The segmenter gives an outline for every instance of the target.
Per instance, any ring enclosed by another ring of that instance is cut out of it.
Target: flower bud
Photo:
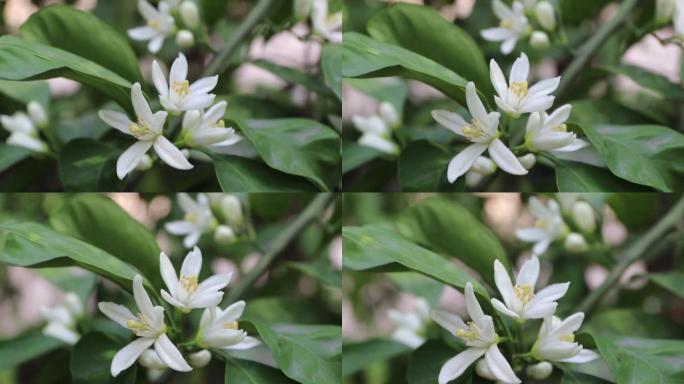
[[[242,225],[243,219],[243,214],[240,200],[234,195],[229,194],[223,197],[220,204],[223,215],[230,225],[234,227],[238,227]]]
[[[382,102],[379,107],[379,114],[381,118],[385,121],[390,128],[395,129],[399,127],[401,123],[398,114],[396,110],[392,104],[388,102]]]
[[[497,380],[497,378],[490,370],[484,359],[479,359],[476,365],[475,370],[475,371],[479,376],[489,380]]]
[[[199,10],[196,4],[192,1],[184,1],[180,6],[179,10],[181,18],[184,24],[189,28],[194,29],[198,27],[200,21],[199,14]]]
[[[529,170],[533,168],[536,163],[536,158],[534,154],[530,153],[527,154],[518,158],[518,159],[525,169]]]
[[[543,380],[548,378],[553,372],[553,368],[552,364],[546,361],[542,362],[528,366],[526,370],[528,376],[536,380]]]
[[[573,214],[574,220],[579,229],[586,233],[593,233],[596,228],[596,221],[594,211],[590,205],[586,202],[582,201],[577,201],[573,207]]]
[[[152,349],[148,349],[143,352],[138,360],[140,364],[144,367],[157,370],[162,370],[167,368],[166,364],[162,362],[157,353]]]
[[[573,232],[568,235],[565,240],[564,245],[565,249],[569,252],[576,254],[584,253],[588,250],[588,246],[584,238],[581,234]]]
[[[192,32],[188,30],[181,30],[177,32],[176,37],[176,44],[181,48],[189,48],[193,46],[194,46],[194,36]]]
[[[204,349],[197,352],[193,353],[188,356],[189,358],[190,365],[195,368],[202,368],[206,366],[211,360],[211,354],[208,350]]]
[[[550,46],[550,41],[548,36],[545,32],[541,31],[534,31],[530,37],[530,45],[535,49],[540,50],[544,50]]]
[[[31,119],[36,125],[40,127],[44,127],[47,125],[48,121],[47,115],[41,104],[35,101],[28,102],[28,113]]]
[[[311,13],[313,6],[313,0],[294,0],[293,4],[294,8],[294,14],[297,20],[301,20],[307,18]]]
[[[537,20],[542,27],[550,32],[556,28],[556,20],[555,11],[552,5],[547,1],[542,1],[537,3],[534,9]]]
[[[226,246],[231,244],[235,242],[236,238],[235,234],[232,228],[228,226],[224,225],[219,225],[216,229],[214,233],[214,239],[216,243]]]
[[[472,165],[471,170],[476,173],[486,176],[493,174],[497,168],[496,164],[490,159],[484,156],[479,156]]]
[[[65,296],[64,303],[65,307],[74,315],[80,315],[83,311],[83,306],[78,296],[73,292],[68,292]]]
[[[145,153],[135,168],[135,170],[140,171],[144,171],[149,170],[152,166],[152,162],[153,164],[151,157]]]

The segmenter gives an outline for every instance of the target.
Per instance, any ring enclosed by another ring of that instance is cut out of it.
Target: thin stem
[[[655,246],[669,230],[678,225],[684,217],[684,198],[680,198],[679,200],[665,216],[652,228],[624,251],[623,257],[607,277],[603,284],[598,288],[590,293],[580,304],[578,310],[582,312],[589,313],[593,310],[600,301],[611,289],[619,280],[626,269],[634,262],[640,258],[645,256],[648,250]]]
[[[271,242],[265,246],[265,253],[259,260],[258,264],[238,281],[227,296],[224,299],[224,303],[230,303],[241,297],[244,293],[265,271],[282,251],[310,224],[320,218],[323,213],[335,196],[335,194],[329,193],[322,193],[317,195],[301,213]]]
[[[563,73],[560,84],[556,94],[561,96],[573,86],[577,76],[581,73],[587,63],[594,54],[627,17],[632,9],[637,5],[637,0],[623,0],[615,16],[605,24],[588,40],[578,49],[578,53],[575,58]]]

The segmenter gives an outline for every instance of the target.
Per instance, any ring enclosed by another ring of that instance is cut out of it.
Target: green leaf
[[[75,274],[72,268],[41,268],[36,271],[42,276],[64,292],[75,292],[83,303],[87,302],[95,287],[96,279],[95,275],[90,273],[83,273],[83,271],[79,271]]]
[[[562,379],[561,384],[606,384],[610,383],[610,382],[595,376],[569,370],[564,370]]]
[[[90,270],[115,282],[128,291],[132,290],[132,279],[138,272],[127,264],[108,253],[91,245],[71,237],[56,232],[45,226],[36,223],[0,224],[0,228],[9,231],[4,248],[0,254],[0,261],[11,265],[31,268],[77,266]]]
[[[117,351],[124,347],[126,343],[118,342],[111,339],[101,333],[90,333],[83,336],[73,348],[71,355],[70,368],[73,384],[98,384],[102,383],[119,384],[132,384],[136,383],[137,370],[137,364],[122,372],[116,377],[112,377],[110,370],[112,360]]]
[[[214,158],[214,163],[217,179],[223,191],[228,192],[290,192],[315,191],[315,187],[304,179],[286,174],[275,170],[258,161],[235,156],[223,156]]]
[[[645,124],[653,122],[648,117],[639,111],[636,111],[610,100],[602,99],[600,100],[583,100],[572,102],[572,110],[569,122],[574,123],[580,126],[599,123],[604,124]]]
[[[159,265],[160,249],[152,232],[141,223],[134,219],[119,206],[109,198],[98,194],[83,194],[71,199],[58,211],[50,216],[50,224],[58,231],[86,242],[136,267],[151,281],[158,287],[161,283]]]
[[[591,142],[601,154],[611,172],[617,176],[638,184],[647,185],[662,191],[674,191],[684,189],[684,177],[673,168],[684,156],[684,135],[666,127],[651,125],[612,125],[588,124],[581,127]]]
[[[628,335],[635,337],[674,338],[680,338],[684,337],[684,330],[677,324],[662,315],[656,314],[647,314],[638,308],[634,309],[624,308],[608,308],[600,311],[592,316],[587,323],[583,326],[583,330],[595,335],[615,336]]]
[[[659,214],[658,209],[660,201],[660,195],[653,193],[614,193],[607,197],[606,202],[614,211],[619,221],[625,225],[630,230],[637,231],[646,229],[653,225]]]
[[[510,268],[506,254],[496,235],[466,208],[457,202],[441,197],[433,197],[421,201],[402,212],[396,221],[398,232],[406,238],[435,252],[456,257],[470,267],[477,271],[490,285],[494,287],[493,268],[494,261],[498,259],[505,267]]]
[[[342,50],[338,44],[327,44],[322,47],[321,64],[321,68],[326,85],[332,90],[339,100],[342,100]]]
[[[374,98],[380,102],[388,102],[394,106],[399,116],[400,121],[404,121],[403,116],[404,107],[408,94],[408,86],[405,81],[398,78],[363,78],[355,79],[349,78],[344,81],[349,85],[365,94]]]
[[[248,120],[240,124],[241,130],[252,143],[257,151],[266,163],[273,168],[289,174],[305,177],[325,192],[333,189],[340,183],[340,137],[334,130],[329,127],[312,120],[292,118],[290,119],[255,120]]]
[[[121,186],[121,182],[116,175],[116,163],[121,151],[102,142],[89,139],[76,139],[67,144],[60,153],[58,161],[58,172],[63,188],[67,191],[107,191],[118,190]]]
[[[321,282],[330,286],[339,288],[341,285],[341,275],[338,270],[334,269],[327,257],[318,257],[315,261],[307,262],[292,262],[287,264],[292,268],[312,277],[313,277]]]
[[[465,89],[467,81],[449,69],[427,58],[403,48],[394,45],[383,43],[360,34],[351,32],[344,34],[342,43],[343,55],[343,77],[377,77],[398,76],[423,82],[436,88],[448,96],[462,103],[465,103]]]
[[[357,343],[344,345],[344,355],[342,369],[342,375],[347,376],[352,375],[360,371],[375,362],[389,360],[399,355],[413,351],[410,347],[404,344],[390,340],[384,339],[372,339]]]
[[[399,157],[397,170],[399,182],[404,192],[458,191],[465,191],[465,179],[463,176],[453,184],[449,183],[446,176],[448,165],[451,160],[456,154],[450,153],[443,148],[424,140],[418,140],[410,143],[407,147],[403,149]]]
[[[133,112],[130,100],[130,88],[132,84],[127,80],[112,71],[93,62],[63,50],[37,43],[26,41],[15,36],[8,35],[0,37],[0,79],[11,80],[25,80],[46,79],[60,77],[65,77],[90,86],[107,95],[128,111]]]
[[[612,1],[610,0],[559,0],[559,9],[564,23],[578,24],[581,22],[591,18],[597,14],[606,4]]]
[[[684,101],[684,89],[679,85],[673,83],[667,78],[661,75],[656,74],[635,66],[627,65],[620,66],[603,66],[602,69],[613,74],[626,76],[644,88],[654,91],[667,99],[677,101]]]
[[[404,238],[400,235],[388,229],[375,225],[369,225],[361,227],[343,227],[343,247],[345,251],[345,256],[343,262],[345,267],[354,270],[365,270],[393,263],[397,263],[407,268],[421,273],[447,284],[463,289],[467,282],[471,282],[476,293],[482,298],[481,303],[485,309],[490,307],[488,294],[482,285],[474,278],[443,257]]]
[[[616,177],[606,169],[600,168],[586,164],[562,160],[555,160],[556,169],[556,182],[559,192],[606,192],[621,191],[648,190],[644,187],[629,183]]]
[[[383,153],[372,148],[358,144],[354,142],[345,141],[342,146],[342,173],[345,174],[383,155]]]
[[[288,378],[280,371],[271,367],[251,361],[226,357],[225,372],[225,384],[253,384],[296,383]]]
[[[434,340],[430,340],[413,352],[409,362],[406,379],[408,384],[432,384],[438,381],[439,372],[441,368],[447,360],[457,355],[460,351],[453,349],[441,341]],[[471,373],[467,370],[463,375],[456,380],[449,382],[455,384],[463,384],[471,382]]]
[[[85,12],[66,5],[54,5],[43,7],[29,18],[20,28],[23,37],[28,41],[45,44],[69,52],[98,64],[132,82],[141,82],[142,78],[139,68],[138,61],[126,37],[122,36],[119,32],[90,13]]]
[[[43,355],[62,346],[62,342],[51,337],[45,336],[41,333],[37,331],[30,331],[12,339],[0,340],[0,372],[12,368]]]
[[[272,62],[264,60],[257,60],[252,63],[253,64],[268,71],[289,83],[301,85],[310,91],[327,97],[336,97],[332,91],[316,78],[311,75],[307,74],[296,69],[276,64]]]
[[[273,325],[247,320],[255,326],[262,340],[271,351],[279,367],[286,376],[304,384],[339,384],[341,373],[341,328],[337,326],[312,326],[290,325],[285,324]]]
[[[421,55],[442,65],[467,80],[475,82],[479,89],[491,97],[493,92],[489,78],[489,71],[483,55],[474,39],[465,31],[456,25],[448,21],[434,8],[421,5],[409,4],[396,4],[380,11],[369,22],[367,28],[370,35],[377,40],[385,43],[394,44]]]
[[[668,290],[679,297],[684,298],[684,273],[678,272],[672,272],[670,273],[666,273],[650,274],[649,277],[651,280],[660,286]]]
[[[12,99],[22,104],[27,104],[32,101],[38,101],[43,107],[47,109],[50,103],[50,90],[46,81],[35,81],[31,82],[27,81],[12,81],[0,80],[0,92]]]
[[[81,138],[88,139],[98,140],[107,133],[112,130],[104,121],[100,119],[96,111],[92,112],[70,118],[61,118],[55,122],[53,131],[61,143],[68,143],[73,140]],[[104,104],[103,109],[107,109],[114,110],[119,109],[115,103]],[[107,189],[108,192],[114,189]]]
[[[31,151],[22,147],[0,143],[0,172],[3,172],[14,165],[29,157],[32,153]]]

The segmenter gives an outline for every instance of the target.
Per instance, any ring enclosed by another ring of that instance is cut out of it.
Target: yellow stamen
[[[575,339],[574,334],[567,334],[569,335],[564,335],[559,337],[559,340],[562,341],[572,343],[576,340]]]
[[[553,131],[560,132],[567,132],[567,126],[566,124],[562,124],[562,125],[552,128]]]
[[[550,226],[551,225],[549,221],[544,219],[538,219],[537,221],[536,219],[534,226],[537,228],[544,229],[548,229]]]
[[[189,212],[184,215],[184,220],[191,223],[196,224],[199,222],[199,215],[195,212]]]
[[[188,94],[189,92],[189,83],[186,79],[181,81],[174,81],[171,86],[172,91],[179,95],[184,96]]]
[[[512,288],[515,294],[520,300],[523,304],[526,304],[530,302],[534,296],[533,287],[529,285],[516,285]]]
[[[216,128],[225,128],[225,121],[223,120],[221,120],[214,124],[213,123],[213,127]]]
[[[513,30],[514,26],[514,22],[509,19],[505,19],[500,21],[500,27],[509,30]]]
[[[523,81],[519,82],[512,82],[510,86],[510,90],[517,96],[520,98],[525,97],[528,95],[528,82],[526,81]]]
[[[470,124],[462,128],[463,135],[467,138],[471,140],[480,137],[484,135],[481,125],[481,123],[476,119],[472,119]]]
[[[180,280],[180,284],[186,291],[190,293],[194,293],[197,290],[198,286],[198,277],[196,276],[181,276]]]
[[[471,321],[467,322],[468,329],[460,328],[456,330],[456,336],[457,336],[467,341],[474,341],[480,339],[480,332],[479,328],[475,322]]]
[[[237,321],[232,321],[234,322],[227,322],[223,324],[223,328],[228,329],[237,330],[239,325]]]
[[[160,27],[160,23],[159,20],[155,19],[151,19],[147,21],[147,26],[154,29],[158,29]]]
[[[142,313],[138,313],[137,316],[137,320],[132,319],[128,320],[126,324],[129,329],[136,331],[141,331],[148,330],[149,328],[148,322]]]

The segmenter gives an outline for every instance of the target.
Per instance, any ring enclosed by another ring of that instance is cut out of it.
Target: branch
[[[588,313],[590,313],[600,301],[618,281],[628,267],[633,263],[644,256],[661,241],[663,236],[673,227],[680,223],[684,217],[684,196],[671,209],[657,224],[624,251],[622,259],[609,274],[603,284],[598,288],[590,293],[579,305],[578,311]]]
[[[255,267],[242,277],[235,285],[227,296],[223,300],[224,303],[231,303],[243,295],[246,290],[259,278],[282,251],[310,224],[320,218],[327,207],[334,200],[335,194],[331,193],[319,193],[299,215],[275,238],[270,243],[265,246],[265,252]]]

